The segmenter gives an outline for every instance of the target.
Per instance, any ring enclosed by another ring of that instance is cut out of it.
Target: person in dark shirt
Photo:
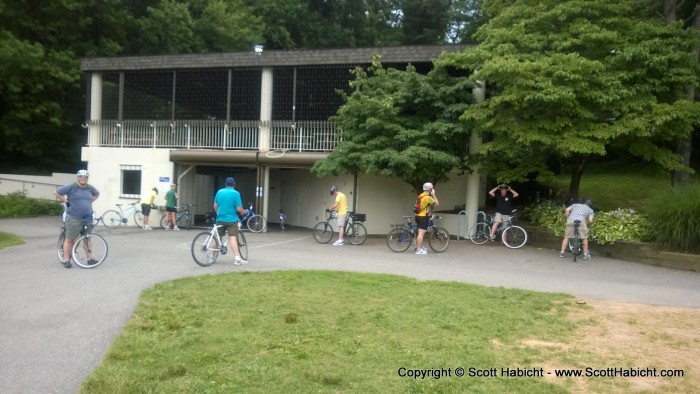
[[[492,227],[490,237],[492,241],[495,240],[496,231],[502,222],[510,220],[510,215],[512,212],[512,208],[511,203],[513,198],[516,198],[520,195],[507,184],[500,184],[489,191],[489,196],[496,198],[496,207],[495,222]]]

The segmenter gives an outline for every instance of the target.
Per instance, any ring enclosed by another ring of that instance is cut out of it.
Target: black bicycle
[[[574,257],[574,261],[575,263],[577,258],[582,252],[582,241],[580,237],[580,231],[579,229],[581,222],[580,220],[575,220],[573,224],[574,224],[574,237],[568,239],[569,248]]]
[[[358,245],[364,243],[367,238],[367,232],[366,228],[361,222],[366,221],[366,214],[352,212],[348,212],[348,218],[345,222],[345,237],[351,244]],[[313,230],[313,236],[316,241],[322,244],[330,242],[333,237],[334,229],[338,229],[337,217],[334,215],[336,211],[326,210],[328,216],[326,220],[316,224]]]
[[[184,228],[188,230],[190,229],[191,223],[190,217],[191,207],[195,205],[191,204],[187,204],[183,206],[176,213],[176,223],[178,228]],[[161,218],[160,225],[161,229],[172,228],[172,224],[168,220],[169,216],[167,210],[165,215]]]

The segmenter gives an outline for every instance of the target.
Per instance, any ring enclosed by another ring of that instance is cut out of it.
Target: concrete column
[[[468,216],[468,232],[473,227],[477,219],[476,215],[478,211],[481,195],[481,175],[478,166],[472,169],[473,171],[467,175],[467,185],[465,206],[465,210]],[[478,151],[483,141],[481,136],[474,132],[471,133],[469,145],[469,154],[472,155]],[[473,94],[477,103],[483,103],[485,99],[485,90],[483,82],[479,82],[473,90]]]
[[[262,206],[263,208],[261,214],[266,218],[270,218],[269,209],[269,198],[270,176],[270,167],[266,165],[261,167],[263,172],[262,177],[263,185],[262,183],[263,197],[263,202]]]
[[[271,122],[272,114],[273,92],[273,73],[272,68],[267,67],[262,69],[261,84],[261,99],[260,114],[261,126],[259,132],[259,151],[269,151],[270,149]]]
[[[100,126],[91,124],[93,120],[102,120],[102,98],[103,84],[102,73],[98,72],[93,72],[91,76],[90,107],[90,119],[88,119],[88,146],[101,146],[100,133]]]

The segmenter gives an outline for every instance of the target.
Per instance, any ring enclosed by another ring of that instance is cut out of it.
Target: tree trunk
[[[569,192],[569,198],[567,202],[567,205],[571,203],[579,201],[579,193],[580,183],[586,160],[586,155],[581,155],[575,154],[572,158],[572,163],[570,183]]]
[[[687,137],[677,143],[675,151],[681,158],[681,164],[690,168],[690,164],[692,149],[692,131],[688,133]],[[667,23],[673,23],[677,21],[676,8],[676,0],[664,0],[664,17]],[[673,186],[678,186],[686,184],[690,182],[690,174],[686,172],[676,170],[672,172],[672,177],[671,181]],[[700,33],[700,4],[698,4],[694,11],[693,28]],[[686,88],[688,100],[695,101],[695,88],[691,86]],[[694,53],[697,63],[699,60],[700,49],[697,44]]]

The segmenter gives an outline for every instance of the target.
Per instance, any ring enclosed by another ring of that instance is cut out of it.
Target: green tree
[[[422,184],[428,180],[436,184],[446,181],[452,170],[463,167],[466,159],[468,134],[462,122],[457,119],[470,102],[472,84],[466,77],[453,77],[444,69],[435,69],[427,75],[420,74],[410,65],[406,71],[383,67],[378,56],[374,56],[372,67],[366,71],[360,68],[354,70],[355,79],[350,84],[356,90],[349,96],[344,94],[345,102],[333,119],[344,133],[344,142],[325,159],[316,163],[311,170],[320,177],[347,173],[352,174],[361,173],[397,177],[409,184],[418,192],[422,190]]]
[[[670,25],[637,17],[633,13],[634,1],[580,0],[486,0],[483,9],[491,19],[475,33],[479,46],[459,54],[446,54],[440,64],[476,71],[471,78],[487,82],[487,98],[484,103],[468,107],[462,118],[487,138],[476,158],[487,171],[503,181],[523,180],[534,174],[541,176],[549,174],[547,159],[552,156],[569,159],[572,169],[569,195],[577,199],[579,183],[586,161],[591,157],[605,156],[612,145],[624,146],[632,153],[670,169],[688,170],[670,147],[673,142],[687,135],[700,117],[700,106],[675,94],[674,87],[697,84],[697,76],[692,57],[693,36],[678,25]],[[674,96],[676,100],[659,100],[663,96]]]

